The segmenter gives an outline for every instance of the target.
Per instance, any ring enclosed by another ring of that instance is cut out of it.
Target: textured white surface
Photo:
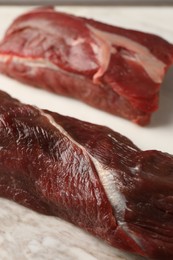
[[[138,259],[133,256],[125,255],[101,242],[75,227],[63,221],[56,218],[39,215],[31,211],[4,199],[0,199],[0,260],[43,260],[76,260],[80,259],[85,260],[116,260],[125,259],[125,260]],[[154,115],[150,126],[143,128],[135,125],[125,120],[113,116],[97,110],[77,101],[68,98],[57,96],[47,92],[29,87],[0,75],[0,89],[7,91],[10,94],[24,102],[29,103],[81,119],[92,122],[106,125],[119,132],[127,136],[137,144],[141,149],[157,149],[168,152],[173,154],[173,139],[172,135],[173,129],[173,69],[169,73],[163,85],[161,96],[159,111]],[[166,8],[166,7],[157,8],[113,7],[108,8],[102,7],[81,7],[58,7],[59,10],[70,12],[82,16],[92,17],[105,22],[130,28],[151,32],[160,35],[166,39],[173,42],[173,7]],[[14,18],[28,8],[16,7],[0,7],[0,37],[2,37],[6,29]]]
[[[139,258],[133,256],[127,255],[119,251],[108,246],[101,241],[100,241],[68,223],[58,219],[58,218],[43,216],[24,208],[9,201],[1,199],[0,204],[0,259],[7,260],[74,260],[97,260],[95,259],[104,260],[136,260]]]
[[[69,259],[78,260],[94,260],[98,259],[107,260],[111,260],[115,259],[119,260],[128,259],[126,260],[138,259],[133,256],[126,255],[119,251],[108,246],[102,242],[68,223],[53,217],[42,216],[30,210],[24,208],[9,201],[1,199],[0,204],[0,260],[29,260],[33,259],[40,260],[65,260]]]

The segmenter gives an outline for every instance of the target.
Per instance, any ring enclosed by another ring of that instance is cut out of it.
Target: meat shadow
[[[158,111],[153,114],[152,119],[150,126],[150,127],[154,127],[159,126],[169,125],[173,124],[173,65],[168,71],[162,84],[160,92],[160,96],[159,107]]]

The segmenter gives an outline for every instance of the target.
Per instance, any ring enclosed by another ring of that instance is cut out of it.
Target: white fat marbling
[[[9,61],[13,61],[14,63],[23,64],[27,66],[37,68],[37,67],[42,68],[48,68],[54,70],[58,70],[58,67],[56,66],[52,63],[46,60],[39,58],[38,59],[28,58],[27,59],[25,58],[14,56],[12,56],[8,54],[2,54],[4,55],[0,55],[0,62],[6,62],[8,63]]]
[[[93,39],[94,38],[102,39],[102,43],[101,46],[104,47],[104,45],[108,46],[105,50],[105,54],[100,55],[102,58],[101,63],[104,68],[102,71],[102,73],[98,72],[94,75],[94,78],[100,77],[104,74],[108,67],[111,55],[110,54],[112,50],[111,51],[111,46],[115,45],[118,46],[118,45],[124,47],[129,50],[136,52],[132,59],[136,61],[135,62],[140,64],[147,73],[148,75],[151,79],[152,80],[157,83],[161,83],[164,72],[165,64],[151,53],[146,47],[126,37],[102,31],[97,29],[92,26],[88,25],[88,27],[93,35]],[[126,59],[131,59],[128,55],[124,55],[122,56]],[[116,52],[116,48],[115,46],[115,50]]]
[[[116,181],[114,177],[114,170],[113,170],[106,165],[101,164],[98,160],[94,157],[81,145],[72,138],[61,125],[57,124],[53,117],[42,110],[39,109],[41,115],[47,118],[50,124],[51,124],[74,144],[82,150],[85,157],[85,161],[89,163],[89,159],[91,160],[94,165],[96,169],[101,182],[105,191],[107,195],[108,199],[113,207],[114,208],[116,208],[119,213],[123,214],[125,209],[125,199],[123,195],[116,188]]]

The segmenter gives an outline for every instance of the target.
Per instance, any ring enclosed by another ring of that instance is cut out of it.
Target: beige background
[[[84,5],[82,4],[97,5],[95,4],[102,5],[173,5],[173,0],[0,0],[0,4],[7,5],[7,4],[28,5],[30,4],[35,5],[51,4],[62,5],[66,5],[76,4]]]

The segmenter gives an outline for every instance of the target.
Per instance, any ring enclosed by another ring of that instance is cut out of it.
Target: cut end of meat
[[[136,118],[133,120],[132,119],[133,123],[137,124],[141,126],[145,126],[149,125],[149,124],[151,121],[151,113],[149,116],[148,114],[145,116],[140,116]]]

